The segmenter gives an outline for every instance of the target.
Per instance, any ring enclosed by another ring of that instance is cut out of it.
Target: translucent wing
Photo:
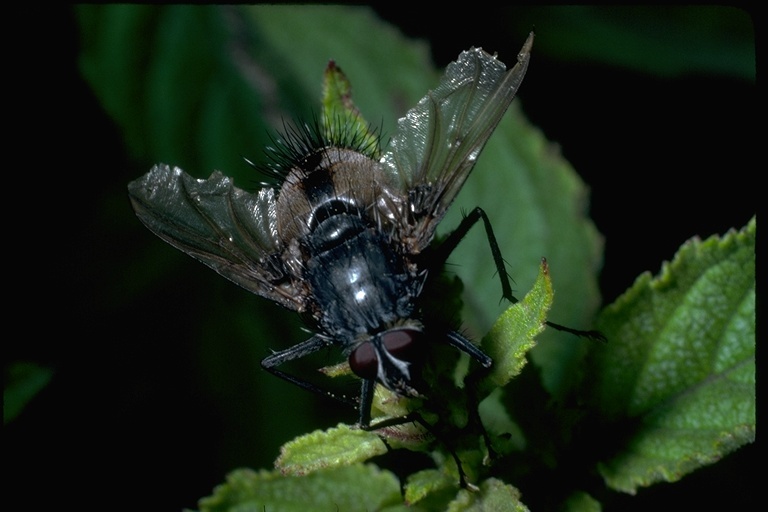
[[[426,96],[398,122],[397,131],[380,163],[395,184],[399,181],[402,197],[408,198],[408,213],[400,216],[421,250],[431,241],[438,223],[463,185],[479,154],[513,99],[527,70],[533,39],[532,32],[520,52],[515,66],[508,71],[503,63],[481,49],[475,48],[462,52],[457,61],[449,64],[438,86]]]
[[[216,171],[206,181],[193,178],[180,169],[157,164],[146,175],[128,184],[129,194],[135,213],[147,227],[165,241],[200,261],[247,290],[275,301],[290,309],[302,310],[302,300],[288,278],[278,256],[283,248],[277,233],[275,214],[275,195],[273,189],[263,189],[253,195],[233,186],[232,180]]]

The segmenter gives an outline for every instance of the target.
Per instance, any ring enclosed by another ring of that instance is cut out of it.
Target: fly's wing
[[[223,276],[252,292],[275,301],[290,309],[301,310],[302,301],[288,279],[278,257],[282,247],[276,228],[275,199],[274,189],[263,189],[253,195],[235,187],[231,179],[216,171],[206,180],[195,179],[178,168],[157,164],[147,174],[128,185],[130,199],[137,216],[147,227],[162,239],[210,267]]]
[[[407,211],[397,214],[408,236],[415,238],[415,250],[421,250],[431,242],[437,225],[461,188],[474,165],[479,154],[513,99],[527,70],[533,39],[532,32],[520,52],[515,66],[508,71],[503,63],[481,49],[473,48],[462,53],[456,61],[449,64],[438,86],[426,96],[398,122],[398,129],[380,163],[393,183],[399,183],[401,197],[407,200]]]

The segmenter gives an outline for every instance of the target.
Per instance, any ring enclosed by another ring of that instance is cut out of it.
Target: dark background
[[[170,297],[187,292],[194,308],[206,305],[193,297],[197,288],[175,289],[147,303],[117,304],[103,288],[103,276],[123,273],[121,247],[142,241],[116,237],[102,213],[126,204],[104,204],[134,173],[117,130],[79,75],[77,31],[73,13],[65,6],[23,8],[14,19],[25,27],[9,47],[8,101],[11,163],[6,169],[6,219],[10,235],[5,243],[7,282],[11,282],[9,326],[16,326],[5,345],[6,359],[29,358],[56,368],[55,377],[17,420],[3,427],[6,493],[32,510],[54,505],[87,508],[180,510],[209,493],[230,469],[250,461],[223,459],[220,448],[228,428],[216,414],[215,396],[201,396],[202,382],[194,376],[196,360],[178,347],[149,346],[128,319],[162,309],[150,327],[182,340],[186,334],[162,319],[190,314]],[[591,216],[607,242],[600,284],[606,302],[612,301],[643,271],[657,272],[688,237],[705,237],[743,226],[757,210],[757,172],[766,170],[758,157],[757,123],[764,113],[754,83],[739,77],[692,72],[662,77],[626,67],[561,59],[538,53],[527,77],[523,107],[527,117],[557,143],[592,191]],[[674,485],[659,484],[633,497],[616,496],[606,510],[638,510],[683,499],[691,509],[747,509],[755,493],[756,445],[737,451],[717,465],[697,471]],[[430,41],[436,65],[442,67],[459,54],[455,34],[506,54],[516,52],[522,39],[502,21],[510,18],[481,9],[447,10],[421,12],[386,6],[377,7],[377,12],[409,35]],[[215,286],[217,301],[237,300],[234,292]],[[525,25],[536,18],[523,8],[518,17]],[[221,279],[211,272],[199,272],[203,282]],[[307,430],[299,425],[286,428],[286,436]],[[534,23],[541,37],[551,28]]]

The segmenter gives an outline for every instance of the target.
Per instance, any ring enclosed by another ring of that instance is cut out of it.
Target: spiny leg
[[[478,221],[482,219],[493,258],[501,283],[502,289],[502,296],[513,304],[519,301],[513,296],[512,290],[504,261],[497,241],[492,228],[489,218],[482,208],[476,207],[462,219],[461,223],[443,240],[432,255],[435,268],[439,268],[443,266],[450,255],[471,229]]]
[[[448,344],[466,353],[481,364],[483,367],[488,368],[492,365],[492,359],[466,337],[455,331],[449,331],[446,335],[446,340]]]

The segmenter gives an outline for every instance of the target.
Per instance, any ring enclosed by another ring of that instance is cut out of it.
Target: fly
[[[309,339],[265,358],[261,364],[269,372],[308,390],[324,393],[317,385],[278,369],[280,365],[330,347],[340,348],[353,371],[363,381],[357,405],[360,426],[370,426],[374,385],[379,384],[401,396],[422,396],[418,388],[418,362],[426,342],[444,342],[466,353],[484,367],[491,367],[492,359],[458,331],[448,331],[441,340],[434,340],[422,319],[418,301],[428,275],[439,271],[456,245],[476,222],[483,221],[501,281],[504,297],[515,303],[489,220],[481,208],[475,208],[439,246],[432,243],[438,225],[467,178],[479,154],[515,96],[527,69],[534,35],[530,34],[511,69],[478,47],[461,53],[458,60],[448,65],[440,83],[400,120],[386,153],[379,157],[370,144],[358,136],[329,136],[323,128],[294,128],[285,133],[284,151],[277,156],[271,171],[282,179],[279,188],[264,187],[253,194],[234,187],[232,180],[216,171],[206,180],[196,180],[177,168],[159,164],[128,186],[132,205],[140,221],[161,238],[247,290],[300,313],[314,333]]]

